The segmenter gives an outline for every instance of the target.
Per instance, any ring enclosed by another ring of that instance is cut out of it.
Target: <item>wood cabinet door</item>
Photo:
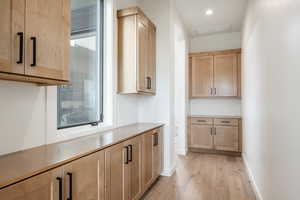
[[[162,147],[163,141],[162,130],[160,129],[156,130],[155,130],[153,134],[153,177],[154,181],[161,173],[162,169],[162,151],[163,145]]]
[[[237,126],[216,126],[215,129],[214,142],[214,146],[216,150],[229,151],[231,151],[238,152],[239,148],[239,130]]]
[[[237,55],[235,54],[232,54],[228,55],[218,55],[214,57],[214,86],[215,90],[214,94],[215,96],[228,97],[234,97],[238,95],[238,76],[237,59]]]
[[[83,200],[81,199],[90,200],[100,200],[104,199],[104,171],[105,173],[104,164],[105,160],[104,159],[104,152],[100,151],[89,156],[84,157],[70,163],[64,166],[65,188],[65,200],[69,199],[72,192],[72,200]]]
[[[139,16],[138,18],[138,51],[137,49],[138,56],[137,77],[138,75],[137,84],[137,88],[138,92],[147,92],[147,75],[148,55],[148,26]]]
[[[153,163],[155,158],[154,157],[154,140],[155,136],[153,133],[153,131],[151,131],[146,133],[142,136],[143,140],[143,144],[142,163],[142,186],[143,190],[146,190],[151,184],[153,180],[154,174],[154,167]]]
[[[24,31],[25,4],[25,0],[1,0],[0,13],[1,13],[0,22],[1,26],[0,37],[0,72],[7,72],[11,73],[24,74],[24,39],[25,35]]]
[[[191,97],[208,97],[212,96],[213,80],[213,56],[206,56],[202,57],[193,57],[192,60],[191,73],[190,71],[191,77],[191,83],[190,81],[191,87]]]
[[[70,32],[70,0],[26,0],[26,43],[26,57],[25,74],[28,75],[59,80],[69,80],[69,66]]]
[[[212,132],[212,125],[199,125],[193,124],[191,125],[190,136],[190,147],[193,148],[212,149],[213,149],[214,146]]]
[[[57,168],[49,171],[33,177],[8,187],[0,190],[0,199],[3,200],[60,200],[59,186],[60,186],[59,182],[56,178],[62,178],[62,170],[61,168]]]
[[[142,137],[136,137],[132,139],[125,142],[124,145],[129,147],[129,169],[128,173],[129,177],[129,189],[128,187],[129,200],[136,200],[140,198],[142,194]]]
[[[151,25],[149,25],[148,28],[148,63],[147,68],[146,83],[146,87],[147,91],[154,94],[156,91],[156,29]]]
[[[128,195],[129,187],[129,174],[128,176],[129,163],[126,162],[127,158],[127,149],[125,148],[123,143],[121,143],[113,146],[105,150],[105,200],[128,200],[129,198],[129,193]]]

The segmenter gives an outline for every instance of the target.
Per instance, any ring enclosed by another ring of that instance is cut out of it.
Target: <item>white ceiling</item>
[[[184,24],[186,25],[191,36],[192,37],[222,33],[236,32],[241,31],[247,0],[175,0],[177,9],[183,19]],[[206,16],[204,12],[208,9],[212,9],[214,12],[214,14],[210,16]]]

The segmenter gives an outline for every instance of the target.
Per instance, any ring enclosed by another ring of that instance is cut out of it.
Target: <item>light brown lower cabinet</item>
[[[104,151],[101,151],[91,155],[74,161],[68,164],[63,167],[63,175],[65,184],[64,185],[64,199],[79,200],[99,200],[104,199],[104,169],[105,169]]]
[[[36,176],[21,182],[0,190],[0,199],[3,200],[42,200],[40,199],[47,200],[61,200],[60,194],[59,193],[60,187],[59,183],[62,179],[58,180],[57,178],[61,178],[62,176],[62,168],[57,168],[55,169],[47,172]]]
[[[0,190],[0,199],[7,200],[69,200],[67,199],[76,200],[97,200],[104,199],[104,152],[101,151],[91,155],[81,158],[63,166],[33,177],[24,181]]]
[[[227,151],[231,151],[238,152],[239,150],[239,128],[236,126],[222,126],[216,125],[218,126],[215,126],[214,145],[215,150]]]
[[[214,145],[214,143],[212,133],[213,128],[212,125],[204,125],[192,124],[191,127],[190,143],[190,147],[197,148],[213,149]]]
[[[161,144],[162,140],[160,130],[154,130],[143,135],[143,154],[142,159],[143,157],[142,168],[142,186],[143,190],[147,190],[160,174],[162,165]]]
[[[107,200],[134,200],[139,198],[142,194],[141,172],[142,168],[141,169],[142,137],[137,137],[127,141],[118,145],[108,148],[105,152],[106,161],[105,159],[106,166],[105,168],[106,180],[105,189],[106,187],[105,198]]]
[[[75,160],[59,167],[2,189],[0,189],[0,200],[137,200],[141,198],[144,193],[161,173],[162,154],[161,150],[162,140],[162,134],[161,129],[157,129],[145,133],[87,156]]]
[[[190,119],[189,143],[189,148],[197,149],[201,149],[222,151],[237,152],[241,152],[241,134],[240,119],[218,118],[208,118],[194,117]]]
[[[127,148],[125,148],[123,143],[117,145],[115,145],[105,150],[105,172],[106,176],[105,181],[105,199],[108,200],[123,200],[128,198],[127,190],[128,184],[128,167],[129,167],[127,163]]]
[[[162,147],[163,141],[162,130],[160,129],[158,129],[153,132],[154,145],[153,143],[153,164],[152,162],[153,168],[153,177],[154,175],[153,181],[154,181],[160,176],[162,169],[162,162],[163,158],[162,151],[163,145]]]
[[[140,198],[142,194],[142,137],[140,136],[133,139],[127,141],[123,144],[128,148],[127,160],[128,158],[128,169],[126,177],[128,177],[128,200],[136,200]]]

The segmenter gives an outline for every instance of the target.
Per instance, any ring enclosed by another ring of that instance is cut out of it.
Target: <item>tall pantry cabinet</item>
[[[137,6],[133,8],[124,9],[118,11],[118,93],[123,94],[134,94],[155,95],[156,91],[156,27]]]
[[[70,0],[64,0],[1,0],[0,12],[1,14],[0,21],[1,25],[0,36],[0,79],[52,85],[68,84],[69,78],[69,53],[70,31]]]

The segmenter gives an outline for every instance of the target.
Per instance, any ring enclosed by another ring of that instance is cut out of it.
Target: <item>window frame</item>
[[[99,52],[97,58],[99,70],[99,120],[91,122],[87,122],[70,125],[59,127],[59,118],[60,120],[59,110],[60,92],[59,93],[60,88],[58,86],[57,89],[57,124],[56,126],[57,130],[61,130],[65,129],[72,128],[89,125],[93,126],[97,126],[104,121],[104,47],[105,43],[104,38],[105,32],[104,28],[105,20],[105,9],[104,11],[105,4],[104,0],[96,0],[100,2],[96,4],[98,5],[97,9],[97,19],[97,23],[99,23],[96,29],[96,35],[99,39],[97,41],[97,49]],[[82,34],[82,35],[89,34],[86,32],[78,32],[72,36],[72,32],[70,37],[79,38],[83,38],[79,36]]]

